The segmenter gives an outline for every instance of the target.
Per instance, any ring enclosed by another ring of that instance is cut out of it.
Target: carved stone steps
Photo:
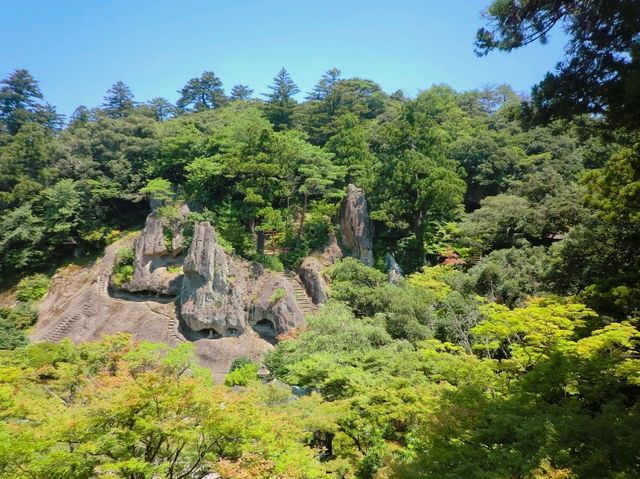
[[[73,324],[83,318],[83,314],[79,312],[74,314],[66,317],[56,325],[54,329],[44,337],[44,340],[54,342],[56,342],[63,338],[70,329]]]
[[[184,342],[185,338],[180,334],[178,329],[179,327],[179,320],[176,318],[170,318],[168,322],[168,327],[169,337],[177,343]]]
[[[310,315],[315,314],[317,310],[317,306],[312,302],[308,295],[297,274],[290,271],[284,274],[289,280],[292,286],[294,291],[294,295],[299,306],[302,311],[305,315]]]

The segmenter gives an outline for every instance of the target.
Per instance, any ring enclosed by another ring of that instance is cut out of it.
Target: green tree
[[[320,80],[314,87],[311,93],[308,93],[306,100],[323,100],[330,94],[334,86],[340,79],[341,71],[335,67],[328,70],[322,75]]]
[[[293,123],[293,111],[296,104],[294,97],[300,91],[298,87],[291,78],[284,66],[273,79],[273,83],[269,85],[270,93],[264,94],[267,98],[266,112],[267,116],[273,125],[276,131],[286,129],[291,127]]]
[[[570,116],[583,113],[605,114],[614,125],[640,127],[640,117],[637,106],[640,99],[640,42],[637,35],[640,15],[640,5],[632,0],[624,0],[583,2],[546,0],[534,2],[520,2],[499,0],[492,3],[484,13],[490,25],[479,30],[476,39],[477,53],[482,56],[493,50],[509,51],[537,41],[544,44],[554,26],[562,24],[569,38],[568,58],[557,66],[555,73],[547,73],[546,78],[533,89],[533,102],[543,119]]]
[[[16,69],[6,78],[0,82],[0,126],[10,134],[16,134],[25,123],[36,122],[51,129],[59,126],[61,118],[50,105],[41,103],[43,96],[37,82],[26,69]]]
[[[164,98],[160,97],[155,97],[148,102],[147,106],[152,113],[154,118],[158,121],[164,121],[170,119],[176,115],[176,109],[169,101]]]
[[[180,97],[177,102],[177,107],[183,111],[190,109],[198,111],[217,108],[223,105],[227,100],[224,91],[222,81],[211,71],[204,71],[200,77],[190,79],[183,88],[179,91]]]
[[[248,86],[243,84],[238,84],[233,86],[230,95],[230,100],[246,100],[250,98],[254,90]]]
[[[330,137],[324,148],[335,155],[335,163],[347,169],[346,183],[354,183],[358,186],[363,187],[370,185],[372,181],[372,173],[375,163],[375,159],[369,150],[366,134],[357,116],[352,113],[345,113],[336,120],[336,128],[337,132],[334,136]]]
[[[129,87],[123,81],[116,81],[107,92],[102,107],[111,118],[122,118],[128,115],[134,109],[134,97]]]

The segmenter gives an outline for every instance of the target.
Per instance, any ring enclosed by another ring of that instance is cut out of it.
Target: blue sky
[[[187,80],[211,69],[222,79],[228,92],[235,83],[244,83],[254,88],[256,95],[265,92],[275,73],[284,65],[303,92],[310,91],[324,70],[335,66],[342,70],[344,77],[360,77],[374,79],[388,92],[401,89],[411,96],[435,83],[446,83],[459,90],[478,88],[488,84],[509,83],[518,91],[528,92],[563,56],[564,37],[561,31],[554,32],[548,46],[533,45],[510,54],[496,53],[478,59],[473,53],[474,32],[484,23],[479,14],[491,0],[397,0],[393,2],[351,0],[312,2],[276,0],[38,0],[0,0],[0,77],[6,77],[14,68],[27,68],[38,80],[47,100],[68,116],[78,105],[97,106],[112,83],[120,79],[130,86],[139,102],[161,95],[174,102],[178,96],[177,91]]]

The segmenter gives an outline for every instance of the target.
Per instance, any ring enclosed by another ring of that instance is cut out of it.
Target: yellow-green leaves
[[[546,358],[554,351],[574,347],[574,331],[585,326],[586,321],[595,318],[596,314],[584,305],[554,298],[538,298],[530,301],[528,306],[511,310],[504,306],[493,303],[485,305],[482,309],[486,319],[471,329],[476,339],[474,349],[489,356],[508,360],[522,368],[529,368],[542,358]]]

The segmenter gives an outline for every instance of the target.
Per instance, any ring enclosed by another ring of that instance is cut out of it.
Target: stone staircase
[[[317,306],[312,302],[308,295],[297,274],[291,271],[287,271],[285,275],[289,281],[293,288],[295,297],[298,304],[305,317],[306,316],[315,314],[317,310]]]
[[[111,271],[109,270],[100,274],[97,281],[97,288],[99,293],[103,295],[108,295],[109,281],[110,281]]]
[[[62,339],[68,332],[71,328],[73,324],[82,319],[84,315],[80,312],[77,312],[72,315],[69,315],[65,317],[57,324],[55,328],[44,337],[43,340],[51,342],[56,342]]]
[[[75,323],[82,319],[96,316],[98,312],[98,301],[92,297],[83,304],[80,310],[66,316],[57,324],[53,330],[48,333],[42,338],[44,341],[57,342],[67,335]],[[97,291],[103,295],[108,295],[109,280],[111,273],[110,271],[104,271],[98,278],[96,285]]]
[[[176,318],[169,318],[168,323],[168,329],[169,337],[176,343],[180,343],[185,341],[185,338],[179,332],[179,320]]]

